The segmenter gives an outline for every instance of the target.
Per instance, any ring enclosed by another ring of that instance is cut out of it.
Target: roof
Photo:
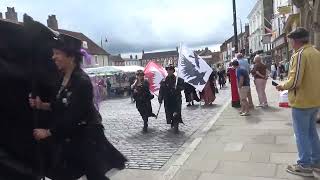
[[[61,29],[56,30],[61,33],[69,35],[79,39],[83,41],[86,41],[88,46],[88,53],[90,53],[92,55],[110,55],[109,53],[104,50],[104,49],[99,46],[89,38],[83,34],[79,32],[75,32]]]
[[[195,53],[201,56],[207,56],[212,54],[212,51],[207,48],[204,49],[195,51]]]
[[[122,58],[123,60],[128,61],[139,61],[139,59],[131,58],[133,59],[129,58]]]
[[[161,58],[168,57],[177,56],[180,54],[176,51],[162,51],[164,52],[159,52],[145,53],[142,55],[142,59],[152,59]]]
[[[109,58],[110,61],[125,61],[121,56],[117,55],[110,55]]]

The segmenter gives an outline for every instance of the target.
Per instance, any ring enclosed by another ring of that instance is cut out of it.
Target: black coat
[[[194,100],[196,100],[198,102],[201,100],[198,97],[194,87],[188,83],[185,82],[184,85],[184,90],[186,101],[186,102],[190,102]]]
[[[171,124],[174,119],[173,116],[174,113],[177,113],[178,115],[176,119],[178,122],[182,123],[181,110],[182,100],[181,91],[184,90],[184,81],[182,78],[178,78],[177,85],[176,87],[176,76],[168,76],[163,80],[161,81],[160,86],[159,96],[158,99],[161,104],[164,100],[164,104],[166,115],[167,124]]]
[[[152,95],[149,89],[149,84],[148,80],[144,80],[141,84],[134,85],[132,89],[133,89],[133,98],[134,98],[136,103],[136,107],[142,117],[142,118],[146,118],[155,116],[152,111],[151,101],[154,97],[154,95]]]
[[[50,129],[52,134],[52,137],[60,147],[61,153],[61,159],[52,170],[53,179],[59,177],[80,177],[85,174],[86,169],[92,170],[100,172],[106,172],[112,168],[123,169],[125,166],[126,158],[116,149],[112,145],[106,138],[104,134],[104,129],[101,123],[102,118],[93,103],[93,88],[90,79],[86,73],[78,67],[72,74],[68,84],[64,87],[62,86],[57,94],[56,98],[52,101],[51,105],[52,111],[56,121],[54,127]]]

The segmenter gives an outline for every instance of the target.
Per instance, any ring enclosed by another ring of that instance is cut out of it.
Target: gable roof
[[[83,41],[86,41],[88,46],[88,50],[87,50],[89,54],[94,55],[110,55],[109,53],[104,50],[104,49],[99,46],[89,38],[83,34],[79,32],[75,32],[62,29],[58,29],[57,31],[61,33],[69,35],[79,39]]]
[[[160,52],[155,52],[149,53],[145,53],[142,55],[142,59],[148,59],[161,58],[168,57],[177,56],[179,55],[177,51],[164,51]]]
[[[114,62],[115,61],[125,61],[121,56],[117,55],[110,55],[109,58],[109,60]]]

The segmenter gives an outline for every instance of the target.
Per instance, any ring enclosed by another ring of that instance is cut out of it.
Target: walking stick
[[[35,99],[38,95],[39,94],[38,90],[38,86],[36,69],[38,68],[37,66],[37,62],[39,59],[38,55],[37,57],[35,51],[36,51],[35,47],[32,47],[31,50],[31,58],[32,58],[30,62],[31,64],[31,98]],[[37,180],[45,180],[45,178],[43,174],[43,159],[41,151],[41,146],[40,142],[36,142],[35,145],[35,152],[36,164],[39,171],[36,175],[35,174]],[[39,110],[35,109],[33,109],[33,128],[39,128]],[[34,41],[33,37],[30,39],[29,39],[32,43],[33,45]],[[24,18],[29,18],[25,16],[24,16]],[[23,20],[26,22],[27,20],[28,19]]]
[[[160,105],[156,115],[156,119],[157,119],[162,105],[162,103],[160,103]]]

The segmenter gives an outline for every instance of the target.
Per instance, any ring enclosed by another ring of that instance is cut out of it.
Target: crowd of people
[[[250,103],[251,96],[250,89],[250,79],[249,74],[252,74],[254,83],[257,91],[259,103],[258,107],[268,108],[268,102],[265,90],[268,77],[270,76],[272,80],[284,81],[284,75],[288,75],[287,79],[283,84],[272,83],[278,91],[288,91],[288,96],[289,102],[292,112],[293,126],[298,152],[298,161],[294,164],[288,165],[286,171],[293,174],[308,177],[314,177],[314,172],[320,174],[320,143],[319,136],[317,131],[316,122],[320,120],[320,84],[319,86],[320,78],[319,70],[320,68],[320,52],[309,44],[309,32],[305,29],[299,27],[287,36],[292,46],[295,51],[291,58],[290,65],[286,64],[279,64],[273,63],[271,66],[271,71],[269,75],[267,66],[263,63],[262,58],[258,55],[254,57],[254,66],[249,70],[249,65],[247,60],[243,59],[241,54],[237,54],[237,58],[231,64],[236,71],[236,75],[231,77],[231,83],[235,78],[237,83],[232,85],[237,87],[239,95],[241,104],[240,115],[245,116],[249,115],[250,108],[253,104]]]
[[[27,111],[29,116],[23,117],[30,120],[32,112],[49,114],[53,121],[45,125],[39,124],[27,127],[32,131],[32,139],[38,142],[49,144],[54,157],[60,157],[52,162],[40,175],[49,177],[53,179],[76,179],[86,174],[88,180],[109,180],[105,173],[114,168],[121,170],[125,168],[126,158],[105,137],[104,130],[98,104],[102,98],[97,95],[110,95],[111,87],[111,79],[107,77],[89,77],[81,68],[80,64],[82,60],[81,47],[81,40],[65,34],[56,34],[43,25],[27,17],[27,27],[40,30],[48,39],[39,42],[41,48],[45,44],[50,44],[50,48],[42,50],[52,52],[52,59],[59,76],[54,83],[56,90],[52,90],[53,94],[49,97],[43,98],[45,93],[41,86],[37,87],[35,95],[33,87],[29,89],[23,87],[19,90],[33,90],[25,104],[29,103],[28,108],[22,103],[10,109],[13,106],[4,107],[14,112],[18,107],[22,112]],[[280,80],[284,80],[284,74],[288,73],[288,80],[275,88],[280,91],[288,90],[290,106],[292,107],[293,127],[297,143],[299,160],[294,164],[287,167],[288,172],[303,176],[312,176],[313,171],[320,172],[320,143],[316,127],[316,120],[320,105],[320,60],[319,62],[320,52],[309,44],[309,32],[303,28],[299,28],[288,35],[295,52],[290,63],[290,67],[285,67],[289,64],[272,65],[270,74],[260,55],[254,57],[254,65],[251,69],[248,61],[240,52],[229,66],[227,71],[222,64],[212,72],[202,92],[198,95],[194,87],[175,75],[175,67],[171,64],[165,67],[168,75],[161,81],[158,98],[159,107],[164,104],[166,123],[170,124],[175,133],[179,133],[179,124],[183,123],[181,111],[182,107],[182,94],[184,90],[187,106],[194,106],[194,101],[199,102],[203,101],[206,106],[212,105],[219,90],[217,81],[221,90],[226,86],[227,76],[231,85],[232,99],[232,105],[240,105],[240,116],[249,116],[253,106],[250,73],[253,77],[255,86],[258,96],[259,103],[256,107],[265,108],[269,106],[265,90],[269,75],[274,80],[278,75]],[[152,111],[151,101],[155,96],[149,91],[149,82],[145,79],[143,70],[138,70],[133,78],[123,78],[130,83],[130,92],[143,121],[143,132],[148,132],[148,118],[159,116]],[[18,82],[23,82],[27,85],[25,74],[6,70],[7,74],[3,80],[10,78]],[[13,28],[7,31],[11,36],[0,34],[2,39],[12,43],[12,30],[16,30],[22,28],[17,24],[10,24]],[[15,62],[14,56],[8,56],[0,55],[2,61],[8,63],[6,68],[15,68],[17,64],[9,66],[9,62]],[[9,123],[5,125],[11,128],[9,122],[16,114],[6,114],[4,110],[4,121]],[[28,39],[39,40],[38,34],[20,33],[24,35],[29,35]],[[28,57],[31,59],[47,53]],[[30,140],[28,145],[36,143]],[[23,55],[28,55],[36,52],[30,52]],[[13,49],[7,48],[8,52]],[[2,129],[9,134],[8,130]]]

